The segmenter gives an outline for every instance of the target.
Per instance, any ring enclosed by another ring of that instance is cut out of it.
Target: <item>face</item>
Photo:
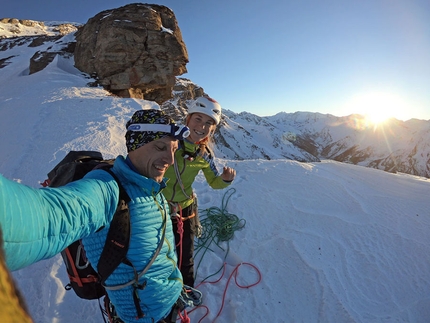
[[[168,167],[172,165],[174,161],[174,154],[178,147],[178,141],[172,137],[169,136],[150,142],[142,146],[135,150],[128,153],[129,158],[140,174],[146,177],[153,179],[159,183],[161,182]]]
[[[216,126],[215,121],[210,117],[204,114],[200,113],[193,113],[188,119],[187,125],[190,130],[190,134],[188,138],[191,141],[196,143],[207,137],[211,132],[215,130]]]

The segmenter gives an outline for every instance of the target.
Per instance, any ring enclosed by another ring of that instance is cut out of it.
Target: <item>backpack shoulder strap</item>
[[[118,178],[113,172],[111,169],[112,167],[112,165],[107,165],[107,167],[102,167],[102,169],[108,172],[114,179],[117,183],[119,188],[119,201],[123,200],[128,204],[130,201],[131,200],[129,196]]]
[[[98,263],[97,270],[102,284],[118,266],[122,262],[126,259],[126,255],[129,247],[130,239],[130,217],[128,205],[130,198],[124,188],[115,174],[111,171],[111,167],[101,168],[106,171],[114,178],[118,185],[119,189],[119,201],[108,232],[105,244]]]

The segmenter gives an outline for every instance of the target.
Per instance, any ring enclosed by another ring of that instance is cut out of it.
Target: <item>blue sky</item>
[[[269,0],[239,1],[171,0],[150,2],[169,6],[176,15],[189,54],[188,73],[182,76],[190,79],[202,87],[225,108],[237,112],[246,111],[262,116],[273,115],[281,111],[290,112],[307,111],[344,116],[354,113],[384,116],[393,116],[403,120],[414,118],[430,120],[430,0],[353,0],[303,1]],[[10,1],[2,5],[0,17],[40,20],[55,20],[85,23],[90,18],[101,11],[122,6],[131,2],[125,1],[62,1]]]

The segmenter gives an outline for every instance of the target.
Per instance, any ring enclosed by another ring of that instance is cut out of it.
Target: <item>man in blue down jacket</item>
[[[131,238],[127,257],[139,274],[145,268],[152,258],[162,236],[163,226],[167,225],[161,250],[152,265],[138,282],[146,287],[137,290],[144,317],[137,320],[136,306],[133,300],[133,287],[129,286],[115,290],[108,290],[108,295],[119,317],[125,322],[158,322],[167,316],[180,295],[183,285],[181,275],[177,267],[174,241],[167,203],[161,192],[165,186],[164,173],[173,162],[174,154],[178,146],[178,139],[187,129],[182,129],[160,110],[138,110],[127,123],[126,142],[128,153],[127,157],[118,156],[112,168],[113,173],[118,177],[131,199],[129,204],[131,227]],[[82,238],[87,256],[94,268],[96,268],[104,245],[111,221],[119,200],[119,189],[116,182],[109,173],[103,170],[94,170],[86,175],[83,179],[70,183],[63,187],[35,189],[6,179],[0,175],[0,224],[3,229],[6,262],[10,270],[18,270],[40,260],[49,258],[57,254],[74,241]],[[121,264],[105,282],[107,286],[121,285],[133,280],[135,275],[132,267]]]

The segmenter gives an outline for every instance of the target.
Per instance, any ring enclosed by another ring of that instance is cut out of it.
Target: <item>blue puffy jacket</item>
[[[107,232],[118,202],[119,189],[114,179],[106,172],[101,169],[88,173],[84,179],[70,183],[64,187],[35,189],[8,180],[0,175],[0,223],[3,228],[7,266],[12,270],[17,270],[40,260],[49,258],[57,254],[74,241],[82,238],[90,262],[96,267],[106,238]],[[163,217],[167,216],[167,203],[161,193],[164,182],[160,184],[136,173],[128,167],[123,157],[119,155],[112,169],[120,180],[131,199],[129,205],[131,220],[131,240],[127,257],[139,273],[151,259],[161,237],[163,222]],[[108,291],[109,296],[119,315],[126,322],[157,322],[168,314],[179,295],[182,287],[182,277],[176,266],[176,259],[171,221],[167,221],[166,235],[160,252],[155,261],[146,274],[140,279],[140,283],[145,283],[146,287],[138,291],[141,302],[141,307],[146,317],[136,320],[136,310],[133,300],[131,286],[115,291]],[[134,269],[126,265],[120,265],[105,282],[108,286],[125,284],[134,278]]]
[[[162,236],[163,223],[166,219],[166,235],[160,252],[155,261],[139,282],[146,285],[143,290],[138,289],[141,302],[141,307],[145,315],[144,319],[136,320],[136,308],[133,302],[133,287],[129,286],[118,290],[108,290],[109,299],[114,304],[119,316],[126,322],[157,322],[169,313],[171,308],[178,298],[182,287],[182,277],[176,265],[177,260],[176,255],[171,221],[170,221],[167,201],[161,193],[161,189],[165,186],[164,182],[160,184],[136,173],[130,169],[122,157],[118,157],[112,169],[115,174],[123,185],[131,200],[128,205],[130,210],[131,226],[131,238],[127,257],[139,274],[151,260]],[[104,229],[83,239],[86,254],[93,266],[97,266],[106,238],[109,227],[108,224]],[[134,271],[130,266],[122,264],[117,268],[104,283],[108,286],[115,286],[124,284],[134,279]],[[85,178],[98,178],[111,177],[108,173],[102,170],[98,170],[88,173]]]

